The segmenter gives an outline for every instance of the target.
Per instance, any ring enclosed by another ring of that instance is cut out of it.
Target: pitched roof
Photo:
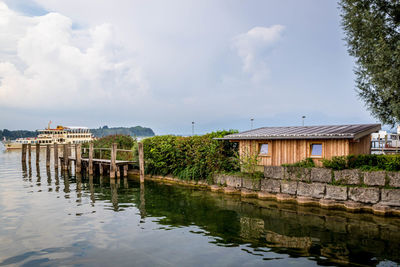
[[[231,134],[219,139],[226,140],[273,139],[359,139],[371,133],[379,131],[381,128],[381,124],[356,124],[352,125],[337,125],[315,126],[300,126],[278,127],[264,127],[235,134]]]

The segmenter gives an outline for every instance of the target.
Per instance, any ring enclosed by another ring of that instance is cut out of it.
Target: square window
[[[262,154],[267,155],[269,151],[269,147],[268,145],[270,144],[266,143],[263,143],[265,144],[260,144],[260,149],[259,154]]]
[[[315,144],[311,144],[311,156],[322,156],[322,145],[321,143],[317,143]]]

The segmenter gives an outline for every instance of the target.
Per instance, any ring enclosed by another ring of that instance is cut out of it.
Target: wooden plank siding
[[[307,140],[303,139],[273,140],[239,140],[239,155],[243,158],[247,155],[254,155],[259,154],[259,146],[264,143],[268,143],[269,155],[259,155],[259,165],[274,166],[279,166],[283,164],[291,164],[303,160],[311,155],[311,143],[322,143],[322,157],[312,157],[317,166],[321,166],[321,158],[329,159],[335,156],[343,156],[351,154],[370,154],[370,135],[362,138],[358,141],[350,141],[347,139],[313,139]]]

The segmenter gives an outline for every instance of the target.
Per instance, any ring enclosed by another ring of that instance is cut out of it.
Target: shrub
[[[234,171],[238,170],[239,166],[237,158],[237,154],[238,148],[237,143],[233,143],[223,140],[215,140],[212,138],[222,137],[228,134],[234,133],[238,131],[229,130],[231,131],[220,131],[211,133],[201,136],[181,137],[169,135],[147,138],[143,140],[144,150],[144,155],[146,163],[146,173],[154,175],[167,175],[171,174],[183,180],[192,180],[207,179],[215,172]]]
[[[315,164],[312,158],[307,158],[303,160],[292,164],[282,164],[282,166],[291,167],[296,167],[311,168],[315,167]]]
[[[330,168],[336,170],[342,170],[347,168],[347,160],[345,156],[336,156],[338,157],[333,157],[331,160],[325,159],[322,160],[323,166],[327,168]]]
[[[388,171],[400,171],[400,155],[379,155],[374,154],[370,155],[358,155],[340,156],[334,157],[330,160],[326,159],[322,160],[323,166],[329,168],[336,170],[351,169],[359,169],[367,171],[385,170]]]

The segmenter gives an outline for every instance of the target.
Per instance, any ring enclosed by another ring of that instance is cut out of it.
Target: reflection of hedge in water
[[[225,171],[229,172],[238,170],[237,152],[238,150],[237,143],[231,143],[228,141],[222,141],[214,140],[212,138],[221,137],[237,131],[230,131],[221,131],[208,134],[202,136],[182,137],[168,135],[149,138],[143,140],[144,148],[144,155],[146,163],[146,173],[150,174],[165,175],[173,175],[185,180],[197,180],[210,178],[212,173]]]
[[[355,214],[339,211],[332,211],[309,207],[278,203],[273,201],[262,201],[254,199],[247,199],[248,203],[241,201],[239,196],[229,196],[175,186],[146,182],[145,191],[145,211],[148,217],[159,217],[158,223],[167,227],[177,227],[194,225],[204,230],[198,233],[214,237],[216,244],[226,246],[249,244],[256,248],[264,248],[269,247],[273,252],[288,254],[292,256],[315,256],[319,264],[341,264],[356,263],[366,265],[376,265],[379,260],[388,259],[400,263],[400,223],[398,219],[380,217],[369,214]],[[113,203],[113,210],[120,210],[134,203],[137,208],[141,207],[139,185],[135,183],[134,188],[124,189],[122,185],[116,190],[110,191],[110,184],[104,184],[105,187],[95,187],[96,198],[109,201],[113,200],[112,194],[118,193],[118,203]],[[329,259],[320,259],[321,256]]]
[[[134,152],[127,152],[117,151],[117,160],[137,160],[137,141],[130,136],[126,135],[109,135],[104,137],[103,137],[93,141],[94,148],[111,148],[113,143],[116,143],[118,149],[132,150]],[[95,149],[94,152],[94,158],[110,159],[111,155],[109,150],[102,150],[102,151]],[[82,147],[88,148],[90,144],[86,143]],[[88,157],[88,151],[81,156]]]

